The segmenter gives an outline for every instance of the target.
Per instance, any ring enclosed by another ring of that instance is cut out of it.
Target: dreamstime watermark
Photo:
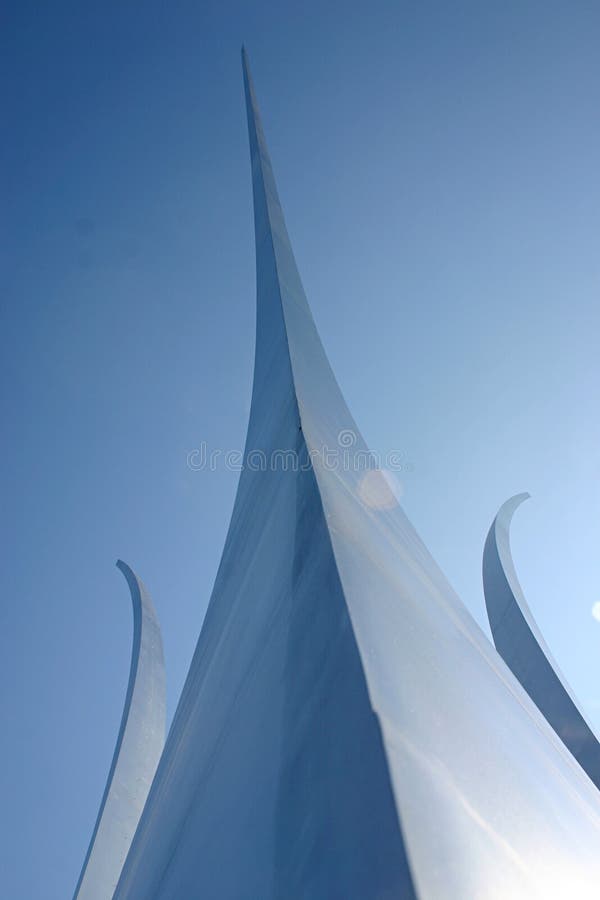
[[[362,472],[376,470],[392,472],[412,472],[414,467],[400,450],[391,450],[384,454],[368,450],[363,446],[358,446],[358,437],[352,429],[342,429],[337,436],[337,446],[331,447],[324,444],[318,449],[309,449],[303,444],[302,450],[288,449],[273,449],[268,451],[258,448],[253,448],[245,453],[238,449],[209,448],[205,440],[187,454],[187,467],[194,471],[207,471],[214,472],[220,469],[239,472],[245,469],[256,472],[277,471],[306,471],[316,464],[329,471],[345,471]]]

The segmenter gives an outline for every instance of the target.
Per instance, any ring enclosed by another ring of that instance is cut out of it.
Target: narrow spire
[[[483,584],[488,617],[495,645],[505,662],[562,741],[596,786],[600,789],[600,743],[585,718],[574,694],[547,646],[527,603],[516,573],[510,545],[510,526],[515,511],[531,495],[524,493],[511,497],[502,505],[491,526],[485,543],[483,559]]]
[[[118,559],[116,564],[128,583],[133,611],[133,642],[129,679],[121,722],[110,769],[95,826],[74,896],[74,900],[105,900],[112,897],[148,795],[164,745],[166,718],[165,674],[161,633],[157,617],[150,597],[143,583],[126,563]]]

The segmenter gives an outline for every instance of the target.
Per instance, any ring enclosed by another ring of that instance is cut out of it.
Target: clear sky
[[[209,449],[242,449],[249,408],[254,340],[254,256],[249,163],[239,50],[243,40],[248,50],[290,235],[318,328],[345,396],[369,444],[378,451],[399,450],[410,465],[401,477],[405,510],[473,615],[486,628],[480,572],[484,537],[499,505],[512,494],[528,489],[533,498],[515,514],[513,553],[524,592],[552,651],[596,726],[600,724],[600,624],[590,612],[600,597],[600,434],[598,361],[600,264],[600,9],[594,1],[292,3],[128,2],[13,2],[2,13],[4,128],[2,155],[1,407],[3,428],[0,678],[3,719],[0,776],[0,893],[11,900],[64,900],[74,889],[94,823],[118,731],[128,674],[132,624],[128,588],[113,563],[121,556],[145,579],[163,627],[170,717],[174,711],[206,609],[231,510],[238,474],[191,470],[187,455],[205,441]]]

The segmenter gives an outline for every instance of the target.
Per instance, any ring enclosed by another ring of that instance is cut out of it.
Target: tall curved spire
[[[115,895],[115,900],[228,900],[322,900],[339,896],[347,900],[462,900],[473,897],[501,900],[595,899],[600,878],[600,797],[509,671],[453,591],[376,469],[329,366],[307,303],[285,225],[245,53],[244,77],[253,184],[257,288],[257,317],[254,383],[244,460],[226,542],[203,627],[165,749]]]
[[[503,504],[491,525],[485,544],[483,558],[483,585],[489,621],[496,648],[506,663],[563,742],[600,790],[600,743],[580,710],[574,694],[560,670],[544,640],[526,601],[515,570],[510,545],[510,526],[515,510],[530,496],[526,492],[514,496]]]
[[[129,678],[122,717],[112,761],[95,826],[74,896],[74,900],[108,900],[112,897],[146,800],[164,744],[166,712],[165,674],[161,633],[152,601],[142,582],[127,564],[119,560],[116,565],[124,575],[130,589],[133,612],[133,643]]]

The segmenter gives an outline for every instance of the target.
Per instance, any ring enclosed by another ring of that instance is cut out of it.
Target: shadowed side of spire
[[[483,558],[483,585],[489,621],[496,648],[513,673],[555,731],[596,786],[600,789],[600,743],[580,710],[574,694],[560,670],[542,636],[526,601],[515,570],[510,544],[510,526],[514,513],[520,504],[530,497],[528,493],[513,496],[503,504],[492,523],[485,544]]]
[[[165,674],[161,633],[153,604],[144,585],[127,564],[119,559],[117,566],[123,574],[129,586],[133,611],[133,641],[129,679],[121,722],[111,765],[95,826],[74,896],[75,900],[111,900],[146,801],[164,744],[166,712]]]

